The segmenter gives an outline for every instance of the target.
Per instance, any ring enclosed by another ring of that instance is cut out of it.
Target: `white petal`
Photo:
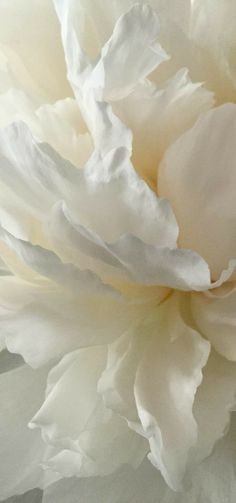
[[[211,94],[199,84],[193,84],[189,78],[187,69],[181,69],[159,88],[147,81],[137,86],[131,94],[121,101],[114,103],[113,107],[115,112],[128,127],[132,130],[133,136],[133,143],[132,160],[135,168],[140,175],[146,180],[156,193],[157,187],[158,166],[167,147],[171,144],[188,129],[193,125],[200,113],[209,109],[213,103],[213,98]]]
[[[49,457],[45,460],[45,464],[66,477],[76,475],[80,476],[105,475],[113,471],[122,464],[130,463],[136,466],[140,463],[147,451],[147,445],[144,439],[130,430],[125,420],[115,415],[104,407],[101,397],[97,392],[97,382],[105,365],[107,351],[106,347],[97,346],[83,349],[66,356],[52,371],[49,376],[46,400],[33,419],[31,425],[41,427],[44,440],[56,448]]]
[[[190,27],[190,35],[192,40],[199,50],[200,57],[196,58],[198,68],[206,82],[207,87],[215,92],[219,103],[226,102],[235,101],[236,80],[234,55],[236,50],[235,35],[236,7],[234,2],[227,0],[223,2],[219,0],[194,0],[192,9],[192,13]],[[227,25],[227,30],[223,29]]]
[[[92,151],[92,144],[90,135],[87,130],[78,108],[76,101],[71,98],[60,100],[52,104],[45,104],[38,107],[38,103],[31,99],[24,93],[16,89],[11,89],[0,96],[0,105],[1,109],[0,126],[5,127],[13,122],[20,121],[24,121],[29,127],[34,136],[39,140],[48,143],[65,158],[78,167],[82,167],[88,159]]]
[[[27,201],[29,215],[28,220],[32,219],[32,215],[39,219],[44,220],[52,207],[58,200],[65,200],[66,204],[82,223],[89,227],[106,239],[113,240],[125,233],[130,232],[150,243],[156,243],[162,246],[175,246],[178,230],[173,213],[168,202],[158,199],[143,181],[136,174],[129,160],[129,154],[125,148],[119,148],[103,157],[97,153],[93,155],[83,171],[76,169],[47,145],[37,142],[23,123],[16,123],[1,131],[0,140],[1,168],[0,167],[1,181],[9,190],[17,195],[17,208],[21,208],[19,199],[22,200],[22,210],[27,218],[27,212],[24,205]],[[107,218],[112,204],[113,209],[112,220]],[[142,222],[138,216],[142,211]],[[90,199],[92,195],[93,203],[91,208]],[[17,222],[17,213],[14,218]]]
[[[184,492],[178,493],[171,491],[164,483],[160,476],[147,460],[141,466],[138,470],[134,470],[125,468],[107,477],[99,477],[91,479],[81,479],[73,478],[60,481],[48,488],[44,494],[43,503],[78,503],[95,503],[99,502],[106,503],[199,503],[234,503],[236,487],[235,480],[235,418],[227,437],[228,438],[222,440],[217,446],[212,456],[205,460],[196,472],[193,481],[193,486]]]
[[[110,100],[119,99],[129,94],[137,83],[142,80],[163,61],[168,58],[162,48],[156,41],[159,34],[159,22],[155,12],[147,5],[136,4],[130,11],[123,15],[116,23],[112,36],[104,46],[101,52],[101,58],[98,64],[94,69],[91,75],[90,80],[86,85],[98,87],[100,85],[103,89],[105,99]]]
[[[122,334],[128,327],[132,326],[152,308],[147,305],[129,303],[120,297],[106,295],[105,290],[98,291],[91,286],[88,292],[82,290],[80,296],[76,296],[52,283],[34,286],[21,280],[13,278],[0,278],[0,323],[1,337],[6,343],[8,349],[12,352],[21,354],[27,363],[34,367],[44,364],[52,358],[57,358],[68,352],[81,347],[111,342]],[[87,278],[83,275],[83,289]]]
[[[197,423],[198,431],[198,440],[196,445],[192,450],[190,457],[189,466],[193,466],[193,474],[198,463],[211,454],[216,442],[224,436],[228,429],[230,422],[230,413],[236,405],[236,364],[228,361],[220,356],[212,350],[206,366],[203,371],[203,380],[197,391],[193,409],[193,413]]]
[[[77,167],[83,167],[92,152],[92,141],[89,133],[81,117],[78,106],[75,100],[68,98],[67,99],[61,100],[51,105],[45,105],[40,107],[36,112],[38,120],[38,132],[37,136],[40,140],[48,143],[63,157],[68,160]]]
[[[110,347],[107,368],[100,379],[99,388],[104,397],[107,406],[127,417],[130,426],[145,436],[149,440],[151,452],[150,458],[154,465],[160,469],[168,484],[175,489],[179,489],[187,465],[189,450],[197,442],[197,428],[192,410],[195,393],[201,381],[202,375],[201,371],[207,360],[209,352],[209,343],[203,339],[198,333],[187,326],[181,316],[178,295],[174,294],[157,308],[152,315],[132,331],[128,332]],[[137,424],[140,420],[142,428]]]
[[[212,344],[219,353],[229,359],[235,361],[236,359],[236,319],[235,315],[236,299],[236,289],[231,289],[233,290],[225,293],[220,291],[207,292],[204,294],[193,294],[191,298],[191,306],[194,319],[196,324],[200,331]]]
[[[199,334],[186,325],[180,315],[178,302],[175,297],[163,304],[163,312],[159,321],[158,335],[155,321],[152,327],[153,335],[138,368],[135,383],[135,397],[139,416],[146,435],[149,440],[151,451],[150,458],[154,465],[160,469],[169,486],[175,489],[179,489],[186,467],[190,447],[194,445],[197,439],[197,430],[192,410],[195,393],[202,379],[202,368],[206,363],[209,352],[209,344],[201,338]]]
[[[213,278],[217,279],[223,269],[227,268],[229,260],[236,258],[236,246],[234,229],[236,216],[235,211],[235,177],[234,160],[235,156],[236,106],[232,104],[226,104],[202,115],[194,127],[177,140],[175,144],[168,149],[160,167],[159,176],[159,191],[160,195],[168,198],[172,205],[180,228],[179,242],[180,246],[190,248],[196,251],[208,262]]]
[[[30,2],[24,1],[14,0],[10,2],[1,2],[0,43],[7,47],[7,55],[11,65],[11,53],[20,60],[23,64],[34,83],[34,88],[32,92],[53,101],[70,93],[70,89],[66,80],[66,70],[64,62],[63,52],[60,40],[60,33],[55,12],[51,3],[46,0],[42,0],[40,3],[36,0]],[[13,63],[12,68],[16,73],[16,77],[20,78],[17,72],[18,68]],[[21,83],[28,89],[27,83],[23,80],[19,79]],[[37,58],[32,56],[37,53]]]
[[[42,483],[42,470],[40,466],[42,460],[44,449],[43,443],[38,432],[33,432],[28,429],[27,425],[32,416],[40,405],[43,399],[46,382],[47,370],[45,368],[39,371],[32,371],[26,364],[8,372],[1,374],[0,379],[1,408],[0,419],[1,441],[1,450],[2,460],[0,474],[0,498],[6,498],[16,494],[20,494],[34,487],[39,487]]]

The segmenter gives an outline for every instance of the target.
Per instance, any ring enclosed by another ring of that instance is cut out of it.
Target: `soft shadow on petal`
[[[127,328],[131,327],[151,311],[152,305],[128,302],[125,298],[106,294],[106,290],[97,291],[96,286],[91,284],[89,289],[86,293],[86,275],[82,275],[81,295],[76,295],[61,287],[49,282],[42,285],[33,285],[17,278],[0,278],[0,322],[1,338],[6,344],[10,351],[22,355],[26,362],[35,367],[41,366],[52,359],[57,359],[66,353],[82,347],[109,343],[121,335]]]
[[[217,290],[199,294],[192,294],[191,299],[191,306],[193,317],[197,326],[200,331],[212,344],[216,351],[229,360],[236,361],[236,315],[235,311],[236,293],[235,287],[231,291],[222,294]]]
[[[20,494],[35,487],[39,487],[44,479],[40,465],[42,461],[44,450],[44,446],[39,433],[30,431],[27,425],[32,416],[43,401],[48,370],[44,368],[39,371],[34,371],[27,366],[23,365],[0,375],[0,384],[1,406],[0,419],[1,441],[1,454],[3,462],[1,463],[0,476],[1,481],[0,488],[0,498],[6,498],[16,494]]]
[[[66,70],[63,51],[60,38],[60,29],[55,12],[51,3],[46,0],[31,0],[30,2],[22,0],[14,0],[10,2],[1,2],[0,42],[6,50],[4,54],[8,65],[15,78],[18,83],[17,87],[22,86],[23,90],[31,92],[43,100],[52,101],[70,95],[70,88],[66,78]],[[23,73],[19,71],[16,64],[17,58],[23,66],[31,79],[31,87],[25,79]]]
[[[192,129],[184,134],[168,149],[160,166],[158,182],[160,196],[168,198],[173,208],[180,229],[179,240],[179,245],[196,251],[206,260],[210,268],[212,277],[215,281],[227,266],[230,259],[236,259],[235,221],[236,217],[235,210],[236,183],[235,170],[235,164],[236,104],[225,104],[202,115]]]
[[[66,477],[75,475],[84,476],[105,475],[114,471],[121,465],[128,463],[135,467],[139,465],[148,450],[148,444],[144,439],[129,429],[125,420],[106,408],[103,403],[101,396],[97,393],[97,383],[106,362],[107,350],[106,346],[98,346],[91,348],[86,348],[67,355],[49,374],[46,399],[42,406],[31,421],[31,427],[39,426],[42,431],[43,439],[52,447],[44,461],[44,465]]]
[[[150,458],[154,465],[160,469],[170,487],[179,488],[187,465],[189,450],[197,442],[197,427],[192,410],[195,395],[196,391],[202,380],[202,368],[206,364],[209,352],[209,343],[202,338],[197,332],[185,324],[180,312],[180,300],[178,295],[174,294],[153,311],[152,315],[141,323],[136,329],[125,334],[109,348],[107,369],[103,373],[99,383],[99,391],[103,394],[106,405],[127,418],[131,427],[146,437],[149,441],[151,451]]]
[[[236,443],[235,432],[235,418],[233,418],[229,432],[226,437],[219,442],[211,456],[204,461],[196,471],[192,481],[192,486],[184,492],[178,493],[174,492],[167,487],[159,473],[145,460],[137,471],[126,467],[107,477],[96,477],[92,479],[83,479],[71,478],[62,480],[48,487],[44,494],[43,503],[91,503],[213,503],[235,503],[236,484],[235,480],[236,456],[235,447]]]

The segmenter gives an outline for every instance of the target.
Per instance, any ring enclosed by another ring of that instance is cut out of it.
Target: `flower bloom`
[[[148,5],[142,1],[121,0],[13,0],[0,3],[0,127],[0,334],[1,354],[0,394],[1,400],[0,435],[3,461],[0,471],[0,499],[4,500],[20,494],[18,502],[69,503],[234,503],[236,494],[234,433],[236,396],[236,196],[236,104],[235,38],[236,4],[228,0],[150,0]]]

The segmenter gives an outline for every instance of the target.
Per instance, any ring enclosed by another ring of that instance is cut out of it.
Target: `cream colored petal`
[[[202,115],[194,127],[177,140],[167,151],[160,168],[158,181],[160,195],[169,199],[174,211],[180,228],[179,245],[196,251],[208,262],[212,277],[216,281],[223,269],[227,268],[229,260],[236,258],[235,223],[236,216],[235,209],[235,171],[234,167],[235,149],[236,115],[236,107],[232,104],[226,104]]]
[[[160,470],[168,485],[176,490],[180,489],[187,465],[190,448],[197,442],[197,425],[193,415],[193,404],[196,391],[202,379],[202,367],[206,364],[209,352],[209,343],[185,323],[181,315],[178,294],[174,294],[164,302],[147,318],[133,330],[126,333],[109,348],[107,368],[104,372],[99,383],[99,391],[103,394],[106,405],[127,418],[131,428],[145,436],[148,440],[150,445],[150,452],[149,457],[153,464]]]
[[[54,452],[45,460],[45,464],[54,470],[67,477],[72,476],[106,475],[112,472],[122,464],[127,463],[136,466],[141,462],[147,450],[147,445],[145,441],[129,429],[125,420],[115,415],[104,406],[100,396],[97,392],[97,382],[106,362],[107,347],[96,346],[96,347],[83,349],[66,356],[49,375],[46,400],[31,422],[31,426],[41,426],[42,434],[45,441],[55,447]]]
[[[0,384],[1,406],[0,418],[1,452],[2,459],[0,473],[0,498],[4,499],[8,497],[23,493],[32,488],[41,486],[43,481],[43,473],[40,464],[43,458],[44,446],[39,432],[33,432],[28,428],[27,423],[40,405],[43,399],[46,383],[46,378],[48,369],[43,369],[39,371],[33,371],[28,366],[24,365],[0,375]]]
[[[234,288],[232,291],[220,294],[217,290],[203,294],[192,294],[191,299],[191,306],[194,319],[197,326],[201,332],[212,344],[217,351],[228,359],[235,361],[236,359],[236,320],[235,316],[236,302],[236,292]]]
[[[226,439],[219,442],[212,456],[206,459],[196,472],[193,481],[192,487],[187,488],[184,492],[177,493],[170,490],[164,483],[160,476],[151,465],[151,464],[145,461],[138,470],[133,470],[125,468],[108,477],[101,477],[90,479],[82,479],[72,478],[58,482],[47,489],[44,494],[43,503],[64,503],[66,498],[66,503],[75,503],[79,497],[80,503],[97,503],[97,501],[104,503],[195,503],[234,503],[236,487],[235,482],[235,417]]]
[[[9,2],[5,0],[1,0],[0,6],[1,10],[0,35],[0,43],[3,45],[20,59],[42,96],[44,96],[46,101],[53,101],[70,94],[70,89],[66,79],[66,71],[63,52],[60,37],[60,31],[57,19],[52,3],[47,0],[35,0],[29,1],[16,0]]]
[[[105,290],[99,292],[91,286],[86,293],[86,277],[84,274],[81,294],[77,296],[53,283],[48,283],[36,286],[13,277],[3,277],[0,281],[0,322],[1,338],[6,344],[10,351],[22,355],[26,362],[35,367],[42,365],[52,359],[57,359],[66,353],[81,347],[94,346],[111,342],[121,335],[128,327],[132,327],[144,316],[150,312],[151,306],[131,303],[121,297],[107,296]]]
[[[133,136],[133,145],[132,158],[133,164],[138,173],[147,181],[154,191],[158,190],[157,183],[158,171],[158,167],[165,150],[180,136],[194,124],[199,114],[211,108],[213,102],[213,98],[211,94],[199,84],[193,84],[189,78],[187,69],[181,69],[178,73],[171,77],[169,81],[165,82],[162,86],[157,88],[148,81],[137,86],[131,94],[126,98],[113,104],[114,110],[124,123],[132,130]]]
[[[212,349],[206,366],[203,370],[203,378],[201,384],[198,389],[196,395],[193,408],[193,413],[197,423],[198,433],[198,440],[196,445],[190,453],[189,466],[192,470],[192,475],[196,469],[196,465],[200,464],[205,458],[211,454],[217,442],[225,436],[229,428],[231,416],[230,412],[234,409],[236,402],[236,364],[228,361],[220,356]]]
[[[199,69],[205,77],[207,87],[215,91],[218,103],[222,103],[226,101],[235,101],[236,85],[236,71],[235,58],[236,44],[235,37],[236,7],[235,2],[228,0],[222,2],[219,0],[195,0],[193,4],[190,28],[190,36],[201,54],[198,63]]]

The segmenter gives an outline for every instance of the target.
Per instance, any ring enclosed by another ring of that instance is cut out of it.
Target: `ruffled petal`
[[[189,77],[187,69],[183,68],[173,75],[165,82],[157,87],[147,80],[143,83],[138,85],[129,96],[113,104],[113,109],[120,118],[131,130],[133,134],[133,140],[132,161],[135,168],[141,177],[145,179],[155,192],[158,190],[157,182],[158,172],[158,167],[166,148],[194,124],[199,115],[213,106],[213,95],[200,84],[193,83]]]
[[[66,356],[49,375],[46,400],[31,422],[31,426],[41,426],[44,441],[54,447],[45,460],[45,465],[66,477],[75,475],[80,476],[105,475],[113,471],[122,464],[126,463],[136,466],[141,462],[147,451],[147,445],[144,439],[130,430],[125,420],[105,408],[101,398],[97,391],[97,382],[106,363],[107,348],[103,346],[83,349]]]
[[[86,291],[86,274],[82,276],[81,295],[76,296],[68,291],[52,283],[36,286],[13,277],[0,279],[0,322],[1,338],[6,344],[10,351],[22,355],[25,361],[35,368],[53,359],[58,358],[69,352],[78,348],[111,342],[122,334],[127,328],[136,324],[138,320],[150,312],[151,306],[143,304],[127,302],[124,298],[118,296],[106,294],[106,289],[98,291],[94,285]]]
[[[149,441],[151,452],[149,456],[152,462],[162,473],[170,487],[178,490],[185,472],[190,448],[197,442],[197,427],[192,410],[195,394],[202,378],[202,368],[206,363],[209,353],[209,343],[203,339],[198,333],[186,325],[181,315],[178,295],[174,294],[157,308],[154,313],[134,330],[129,332],[111,346],[107,369],[101,378],[99,385],[99,390],[103,395],[107,406],[127,417],[130,426],[145,436]]]
[[[196,465],[200,464],[205,458],[211,454],[216,443],[224,437],[230,425],[230,412],[235,409],[236,401],[236,364],[228,361],[220,356],[212,349],[206,366],[203,370],[203,377],[202,382],[197,391],[193,408],[193,413],[197,423],[198,433],[198,440],[196,445],[190,453],[189,468],[196,470]]]
[[[215,349],[215,350],[228,359],[235,361],[236,359],[236,317],[235,313],[236,299],[236,290],[233,288],[229,293],[219,290],[220,291],[207,292],[204,294],[192,294],[191,299],[191,307],[193,316],[196,324],[202,334],[211,342]]]
[[[212,455],[203,462],[196,472],[192,482],[192,486],[183,492],[177,493],[170,490],[165,484],[162,478],[151,465],[146,460],[136,471],[126,467],[107,477],[96,477],[92,479],[85,479],[70,478],[66,480],[60,481],[48,487],[44,494],[43,503],[77,503],[79,498],[80,503],[96,503],[98,502],[107,503],[146,503],[220,503],[225,502],[230,503],[234,503],[236,487],[235,478],[235,417],[232,423],[231,428],[226,438],[219,442]]]

